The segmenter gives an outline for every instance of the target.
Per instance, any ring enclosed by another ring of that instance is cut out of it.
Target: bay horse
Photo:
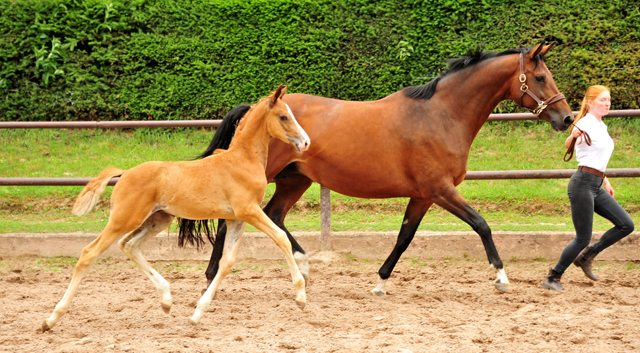
[[[573,116],[568,104],[558,89],[543,58],[553,45],[541,45],[531,48],[519,48],[498,52],[477,51],[450,61],[446,73],[424,85],[409,87],[376,101],[347,101],[304,94],[289,94],[285,99],[303,127],[314,141],[314,145],[300,156],[293,148],[276,140],[272,141],[266,171],[267,179],[276,181],[275,193],[264,209],[265,213],[287,233],[304,276],[308,277],[308,256],[283,225],[287,213],[314,181],[343,195],[362,198],[410,198],[394,249],[379,270],[379,282],[372,292],[381,296],[386,294],[386,282],[399,259],[410,243],[425,213],[435,203],[470,225],[480,236],[490,264],[496,271],[495,288],[504,291],[509,290],[509,283],[487,223],[455,189],[465,178],[470,148],[474,139],[490,114],[501,101],[512,100],[550,123],[555,131],[565,130],[572,124]],[[225,228],[221,224],[206,275],[210,282],[219,270],[218,259],[224,254]],[[193,221],[180,219],[181,229],[193,228]],[[209,155],[216,147],[215,138],[201,157]],[[249,107],[241,105],[232,110],[239,116]]]
[[[121,176],[114,188],[111,198],[111,213],[107,226],[95,240],[84,248],[75,268],[71,282],[63,298],[56,306],[51,316],[42,325],[42,331],[50,330],[68,310],[83,277],[93,261],[120,237],[119,247],[152,281],[161,296],[161,307],[167,313],[171,310],[172,300],[168,282],[147,263],[139,248],[147,241],[171,224],[175,216],[197,219],[223,218],[227,220],[227,238],[237,239],[241,238],[247,222],[272,238],[285,254],[297,294],[295,300],[302,310],[306,304],[305,283],[293,257],[291,245],[285,233],[266,216],[260,206],[268,183],[265,174],[269,144],[272,137],[292,145],[298,155],[309,147],[310,139],[297,122],[292,112],[282,98],[286,90],[281,84],[273,94],[262,99],[250,109],[238,127],[228,149],[205,159],[185,162],[147,162],[127,170],[108,167],[87,185],[79,195],[73,207],[74,214],[81,215],[92,210],[110,179],[117,176]],[[198,302],[194,315],[190,319],[190,323],[198,323],[211,301],[218,286],[233,264],[238,246],[224,248],[224,255],[220,260],[220,272]]]

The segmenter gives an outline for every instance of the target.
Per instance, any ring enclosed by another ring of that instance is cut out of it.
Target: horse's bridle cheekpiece
[[[529,89],[526,83],[527,78],[524,72],[524,57],[523,53],[520,53],[519,58],[519,63],[520,73],[519,80],[522,84],[520,88],[521,92],[520,102],[520,106],[525,109],[529,110],[538,117],[546,107],[552,104],[566,98],[562,93],[559,93],[550,98],[546,102],[541,100],[531,91]],[[531,109],[523,106],[523,97],[525,93],[527,94],[538,103],[538,107],[535,109]]]

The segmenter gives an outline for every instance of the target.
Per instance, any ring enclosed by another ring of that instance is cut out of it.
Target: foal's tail
[[[218,128],[207,149],[196,158],[199,159],[207,157],[213,154],[216,149],[228,149],[236,130],[238,124],[252,106],[244,103],[235,107],[229,111]],[[215,235],[215,228],[212,232],[212,224],[207,220],[193,220],[177,218],[179,226],[178,243],[181,248],[187,243],[194,245],[199,248],[203,245],[202,234],[204,232],[211,243],[213,244],[213,239]]]
[[[79,216],[83,215],[91,211],[99,201],[99,197],[104,191],[111,178],[121,176],[125,171],[114,167],[109,167],[104,170],[95,178],[90,181],[78,196],[72,210],[73,213]]]

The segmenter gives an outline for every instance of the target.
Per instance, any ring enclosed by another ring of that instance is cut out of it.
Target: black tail
[[[238,123],[252,106],[246,104],[242,104],[235,107],[229,111],[218,128],[211,142],[206,150],[195,159],[201,159],[211,155],[217,149],[228,149],[234,135]],[[202,238],[202,233],[204,232],[212,245],[216,233],[214,228],[212,232],[212,222],[210,225],[209,220],[193,220],[178,218],[177,219],[179,225],[178,244],[182,248],[187,242],[195,246],[199,249],[203,246],[204,242]]]

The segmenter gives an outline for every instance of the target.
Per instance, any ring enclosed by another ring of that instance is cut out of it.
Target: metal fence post
[[[320,203],[321,209],[321,224],[320,247],[320,251],[327,251],[331,250],[330,238],[331,226],[331,209],[330,190],[327,188],[321,185],[321,189],[320,196],[321,199]]]

